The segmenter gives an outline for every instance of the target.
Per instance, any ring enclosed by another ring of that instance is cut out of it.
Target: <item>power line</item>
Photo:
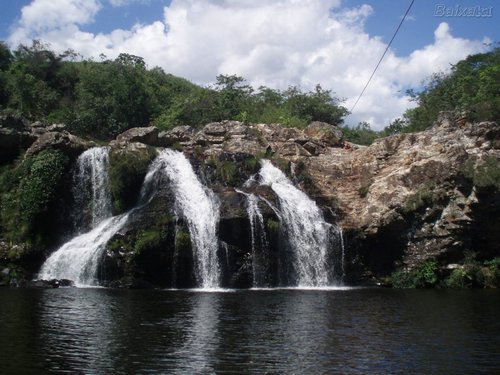
[[[385,50],[377,64],[370,77],[363,89],[350,111],[352,114],[352,112],[358,103],[365,91],[372,79],[374,75],[382,61],[387,52],[396,36],[398,32],[409,12],[415,0],[412,0],[406,11],[399,24],[392,37]]]

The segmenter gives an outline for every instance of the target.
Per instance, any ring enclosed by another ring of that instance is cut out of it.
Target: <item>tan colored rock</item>
[[[129,129],[117,136],[117,140],[124,142],[139,142],[154,146],[158,145],[158,134],[159,132],[157,128],[153,126],[148,127],[138,127]]]
[[[343,135],[341,130],[336,126],[323,122],[315,121],[308,125],[304,130],[304,135],[313,140],[322,142],[330,146],[341,146]]]
[[[27,151],[25,155],[33,155],[49,148],[57,149],[72,157],[76,157],[82,152],[90,147],[95,146],[95,142],[86,141],[81,138],[64,131],[62,132],[48,132],[40,135]]]

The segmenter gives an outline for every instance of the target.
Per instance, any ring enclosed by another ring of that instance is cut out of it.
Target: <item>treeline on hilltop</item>
[[[260,123],[280,123],[286,126],[302,128],[312,121],[321,121],[341,125],[349,112],[331,90],[324,89],[318,84],[313,91],[305,92],[294,85],[283,91],[260,86],[257,90],[247,84],[244,78],[233,75],[218,75],[213,86],[203,87],[167,73],[158,67],[148,69],[143,58],[128,54],[122,54],[112,60],[102,56],[101,61],[82,59],[72,51],[57,54],[41,41],[33,41],[31,46],[21,45],[13,51],[4,43],[0,41],[0,112],[34,121],[40,120],[52,123],[65,123],[72,133],[102,139],[109,139],[129,128],[152,124],[163,130],[186,124],[198,127],[210,122],[231,119]],[[408,91],[418,106],[406,111],[402,118],[396,119],[383,130],[378,132],[371,129],[369,123],[363,122],[353,127],[343,126],[345,138],[355,143],[370,144],[374,139],[402,132],[420,131],[430,127],[441,110],[466,112],[471,121],[498,121],[500,109],[500,49],[496,48],[489,52],[470,56],[452,66],[450,74],[436,73],[430,77],[420,91]]]
[[[65,122],[71,132],[82,135],[90,135],[103,139],[113,137],[129,128],[153,124],[163,130],[177,125],[186,124],[198,127],[209,122],[230,119],[253,122],[278,123],[288,126],[303,127],[314,120],[340,124],[347,111],[329,90],[324,90],[319,84],[312,92],[303,92],[298,87],[292,86],[283,91],[262,87],[255,90],[241,77],[230,75],[219,75],[213,87],[201,87],[181,78],[165,73],[159,66],[148,70],[142,57],[121,53],[114,61],[104,58],[99,62],[88,60],[77,61],[75,54],[70,51],[58,54],[39,41],[34,41],[31,47],[21,45],[13,52],[4,44],[0,44],[0,79],[2,90],[0,94],[0,106],[3,111],[9,111],[30,120],[44,120],[51,123]]]

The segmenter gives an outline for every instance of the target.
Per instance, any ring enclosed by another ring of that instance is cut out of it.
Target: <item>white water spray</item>
[[[298,287],[322,287],[328,285],[327,258],[329,241],[328,234],[331,225],[324,220],[321,212],[315,203],[304,193],[295,187],[279,169],[273,166],[269,160],[261,160],[262,167],[260,171],[261,184],[268,185],[272,188],[279,198],[282,225],[284,225],[294,257],[293,264],[296,275],[296,282]]]
[[[73,177],[73,192],[75,199],[77,215],[81,216],[81,213],[87,211],[90,218],[90,228],[94,228],[98,225],[105,219],[111,216],[111,198],[108,185],[108,169],[109,159],[108,155],[109,151],[108,147],[95,147],[87,150],[78,157]],[[77,231],[81,232],[84,228],[80,225]]]
[[[38,279],[46,280],[57,279],[66,279],[73,280],[76,286],[94,286],[98,285],[97,274],[98,268],[102,258],[103,252],[107,243],[124,225],[128,217],[128,213],[106,219],[99,225],[87,233],[82,234],[74,238],[65,244],[50,256],[43,265],[38,275]]]
[[[247,214],[249,219],[251,232],[252,260],[253,280],[253,287],[260,287],[265,285],[266,270],[266,266],[263,252],[268,248],[268,244],[266,236],[264,220],[263,216],[258,205],[260,198],[253,194],[246,193],[236,189],[237,192],[246,196],[246,202]]]
[[[108,241],[125,225],[130,214],[140,206],[118,216],[104,218],[89,232],[78,235],[66,243],[53,253],[44,263],[38,275],[38,279],[46,280],[55,279],[66,279],[73,280],[76,286],[94,286],[98,285],[97,273]],[[101,216],[110,215],[110,199],[107,191],[107,168],[103,168],[107,163],[107,151],[105,151],[106,157],[102,157],[104,151],[100,148],[87,150],[79,159],[77,170],[79,174],[85,171],[93,177],[89,180],[96,185],[92,187],[95,211],[92,217],[96,220]],[[143,184],[140,195],[139,204],[144,205],[152,196],[157,180],[155,176],[162,165],[154,162],[150,167]],[[87,165],[93,166],[91,168],[81,167]],[[89,176],[81,176],[84,181]]]
[[[176,215],[185,219],[189,230],[195,259],[195,276],[200,287],[205,289],[218,288],[220,284],[220,268],[217,256],[218,245],[217,230],[219,218],[219,203],[214,193],[203,185],[197,177],[190,163],[183,153],[165,148],[157,158],[163,165],[163,170],[171,184],[175,197],[175,205]]]

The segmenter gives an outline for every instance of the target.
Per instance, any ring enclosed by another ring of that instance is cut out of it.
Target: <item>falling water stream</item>
[[[296,188],[286,176],[268,160],[262,160],[262,167],[259,173],[262,184],[270,186],[277,195],[279,200],[282,224],[285,228],[293,256],[292,262],[296,277],[296,286],[303,287],[311,287],[328,286],[329,282],[327,267],[327,259],[329,243],[329,232],[331,225],[327,223],[317,205],[303,192]]]
[[[111,198],[108,186],[108,158],[109,151],[108,147],[95,147],[87,150],[78,157],[73,175],[73,185],[72,189],[75,202],[75,223],[77,232],[81,232],[88,228],[82,223],[82,219],[87,219],[90,224],[90,228],[94,228],[100,224],[103,220],[111,216]],[[87,213],[87,215],[82,215],[82,213]]]
[[[125,225],[129,216],[136,208],[117,216],[111,216],[111,201],[107,181],[108,165],[107,148],[93,148],[84,152],[77,160],[77,166],[74,178],[75,185],[80,187],[80,192],[88,190],[93,192],[88,198],[92,202],[87,202],[80,198],[76,199],[83,207],[90,204],[93,208],[91,212],[92,222],[97,224],[89,231],[76,236],[59,248],[44,262],[38,275],[38,279],[46,280],[55,279],[66,279],[73,280],[76,286],[94,286],[98,285],[97,275],[107,242]],[[152,163],[144,181],[139,200],[139,205],[144,205],[154,192],[153,184],[157,181],[154,177],[160,166],[156,163]]]
[[[165,148],[158,157],[163,166],[163,171],[167,176],[175,195],[175,207],[176,215],[185,220],[189,230],[195,258],[195,274],[199,287],[205,289],[218,288],[220,284],[220,267],[217,255],[218,245],[217,228],[219,220],[219,203],[214,193],[202,184],[196,175],[188,159],[180,152]]]

